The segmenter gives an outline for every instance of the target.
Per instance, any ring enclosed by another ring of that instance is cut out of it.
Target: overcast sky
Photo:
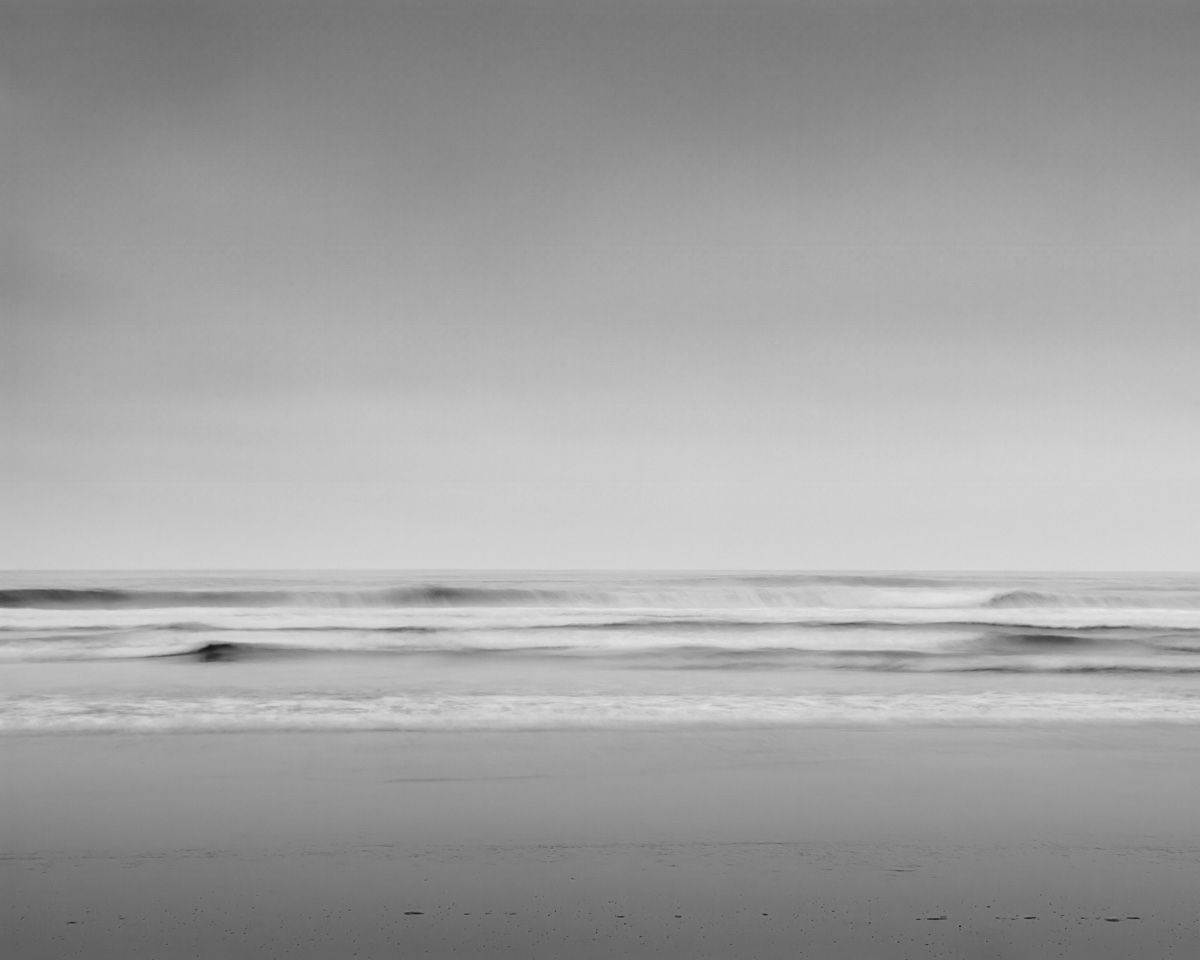
[[[0,567],[1200,569],[1200,5],[1194,2],[615,0],[364,2],[0,0]]]

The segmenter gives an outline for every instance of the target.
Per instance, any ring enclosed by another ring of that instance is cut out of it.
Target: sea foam
[[[791,696],[703,695],[476,695],[314,696],[106,697],[24,696],[0,704],[0,734],[66,733],[313,731],[416,731],[668,728],[682,726],[759,726],[901,724],[1160,723],[1200,723],[1200,699],[1183,697],[1077,694],[1030,695],[990,692],[970,694],[819,694]]]

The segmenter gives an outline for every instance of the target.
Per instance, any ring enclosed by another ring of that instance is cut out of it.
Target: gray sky
[[[1135,2],[561,0],[391,3],[0,0],[0,567],[410,567],[1200,569],[1200,4]]]

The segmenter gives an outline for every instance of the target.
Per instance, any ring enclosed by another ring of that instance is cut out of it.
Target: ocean
[[[0,733],[25,736],[44,733],[582,729],[881,724],[1200,723],[1200,575],[1082,574],[319,572],[2,573],[0,585]]]

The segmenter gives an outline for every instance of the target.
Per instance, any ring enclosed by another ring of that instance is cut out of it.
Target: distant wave
[[[544,605],[563,598],[555,592],[510,588],[462,587],[435,584],[368,591],[195,590],[150,590],[33,588],[0,590],[0,608],[63,609],[142,609],[220,607],[328,607],[489,606]]]
[[[10,586],[0,589],[0,610],[91,611],[198,609],[268,609],[296,611],[446,609],[478,610],[613,611],[636,609],[666,613],[690,610],[763,611],[826,611],[843,620],[847,611],[866,611],[865,619],[884,617],[887,611],[979,611],[984,623],[999,611],[1200,611],[1200,582],[1163,581],[1167,585],[1084,585],[1074,581],[1031,585],[967,579],[836,575],[772,576],[613,581],[409,582],[361,584],[325,582],[316,586],[276,580],[253,589],[235,583],[228,588],[209,584],[166,589],[153,586]]]
[[[286,608],[312,609],[461,607],[466,608],[670,608],[703,606],[741,608],[797,606],[819,608],[898,606],[924,607],[971,606],[987,603],[996,593],[995,589],[963,588],[918,584],[905,585],[874,583],[867,585],[843,578],[802,586],[775,586],[751,583],[731,585],[691,584],[642,586],[616,586],[600,589],[438,584],[415,584],[367,590],[174,590],[90,588],[0,588],[0,609],[57,609]]]
[[[1024,694],[987,692],[947,694],[821,694],[778,696],[723,694],[669,695],[472,695],[119,697],[22,696],[0,703],[0,734],[162,732],[339,731],[386,730],[428,732],[467,730],[609,729],[680,727],[756,727],[823,724],[875,724],[1200,723],[1200,698],[1090,693]]]

